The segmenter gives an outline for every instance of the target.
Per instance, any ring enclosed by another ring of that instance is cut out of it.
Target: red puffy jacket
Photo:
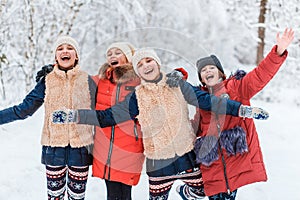
[[[144,160],[142,137],[140,126],[137,121],[130,120],[119,124],[115,126],[103,128],[96,127],[96,131],[94,143],[94,149],[93,154],[94,158],[92,167],[93,171],[93,176],[112,181],[121,182],[128,185],[137,185],[141,173]],[[96,109],[103,110],[110,107],[123,100],[124,100],[125,96],[133,91],[136,86],[140,84],[140,81],[136,76],[135,79],[127,81],[125,80],[112,82],[107,79],[99,79],[98,86]]]
[[[246,142],[248,146],[248,151],[242,154],[230,155],[228,153],[224,148],[221,148],[224,158],[224,162],[222,162],[222,156],[218,150],[218,159],[214,161],[211,165],[207,166],[200,164],[204,183],[205,192],[208,197],[223,192],[233,191],[242,186],[252,183],[262,181],[266,181],[267,177],[262,154],[257,133],[253,119],[246,119],[230,116],[220,116],[216,117],[213,113],[201,110],[197,110],[196,114],[200,114],[198,136],[202,136],[213,135],[218,136],[218,132],[217,125],[220,125],[221,129],[220,132],[228,132],[236,127],[240,127],[246,132]],[[227,95],[230,99],[238,101],[245,105],[250,105],[250,99],[256,94],[263,89],[266,84],[271,80],[287,57],[287,52],[286,50],[282,56],[277,55],[276,50],[277,46],[274,46],[271,51],[261,63],[254,69],[243,77],[232,76],[214,87],[208,90],[216,96]],[[208,88],[202,88],[206,90]]]

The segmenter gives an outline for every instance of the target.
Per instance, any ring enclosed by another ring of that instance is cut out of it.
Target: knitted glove
[[[68,109],[66,110],[57,110],[52,113],[52,122],[55,124],[65,124],[74,123],[78,123],[79,120],[78,115],[78,111],[76,110],[72,110]]]
[[[175,68],[176,71],[181,72],[183,76],[182,79],[186,81],[188,78],[188,72],[183,68]]]
[[[239,111],[239,117],[247,118],[251,118],[261,120],[267,120],[269,117],[269,113],[261,108],[257,107],[248,106],[244,105],[241,105]]]
[[[53,64],[49,64],[44,66],[37,72],[36,78],[36,82],[38,82],[41,78],[45,76],[53,70],[54,66]]]
[[[176,70],[173,70],[173,71],[167,74],[166,75],[167,79],[166,82],[169,86],[169,87],[173,88],[171,87],[178,87],[179,85],[179,81],[182,80],[183,76],[184,75],[180,72]]]

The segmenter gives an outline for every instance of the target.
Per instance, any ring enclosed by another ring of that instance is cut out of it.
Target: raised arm
[[[134,119],[138,114],[139,113],[137,101],[135,92],[134,92],[127,95],[124,101],[118,103],[110,108],[109,108],[105,110],[78,110],[78,123],[81,124],[87,124],[94,125],[102,127],[105,127],[112,126],[125,121]]]
[[[259,65],[252,70],[244,76],[241,80],[235,81],[231,81],[227,86],[227,88],[232,88],[232,91],[238,91],[235,95],[241,98],[246,99],[250,99],[264,88],[276,74],[286,59],[288,54],[287,48],[294,38],[294,31],[291,29],[286,29],[281,37],[278,32],[276,38],[277,42],[276,44],[267,55],[259,64]]]
[[[269,115],[266,111],[260,108],[243,105],[239,102],[232,100],[224,98],[220,98],[203,91],[198,88],[200,87],[195,87],[185,81],[181,80],[179,84],[182,92],[186,101],[190,104],[207,111],[211,111],[217,114],[224,114],[241,117],[246,118],[251,118],[263,120],[268,119]]]
[[[199,87],[195,87],[185,81],[180,81],[180,87],[186,101],[190,104],[200,108],[207,111],[211,111],[220,114],[227,114],[235,116],[238,116],[239,110],[241,103],[239,102],[223,98],[219,98],[206,92],[199,89]]]
[[[45,80],[43,77],[37,84],[33,90],[24,98],[23,102],[18,105],[13,106],[0,111],[0,125],[3,124],[12,122],[18,120],[22,120],[34,114],[43,103],[44,102],[45,90]]]

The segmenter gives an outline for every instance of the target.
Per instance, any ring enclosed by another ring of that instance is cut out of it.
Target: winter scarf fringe
[[[226,151],[228,156],[233,156],[238,154],[242,154],[248,152],[248,147],[246,139],[246,134],[243,128],[241,127],[235,127],[235,128],[228,130],[222,131],[219,138],[215,136],[208,135],[203,137],[198,138],[195,143],[194,149],[196,156],[196,161],[198,164],[202,164],[206,166],[210,166],[214,161],[219,159],[218,147],[219,143],[221,147]]]

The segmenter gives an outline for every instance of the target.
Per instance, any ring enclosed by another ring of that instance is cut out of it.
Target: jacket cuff
[[[273,54],[273,56],[268,56],[272,63],[277,63],[275,64],[281,63],[287,58],[288,52],[286,49],[281,55],[278,55],[276,51],[277,51],[277,45],[274,45],[270,53],[268,54]]]

